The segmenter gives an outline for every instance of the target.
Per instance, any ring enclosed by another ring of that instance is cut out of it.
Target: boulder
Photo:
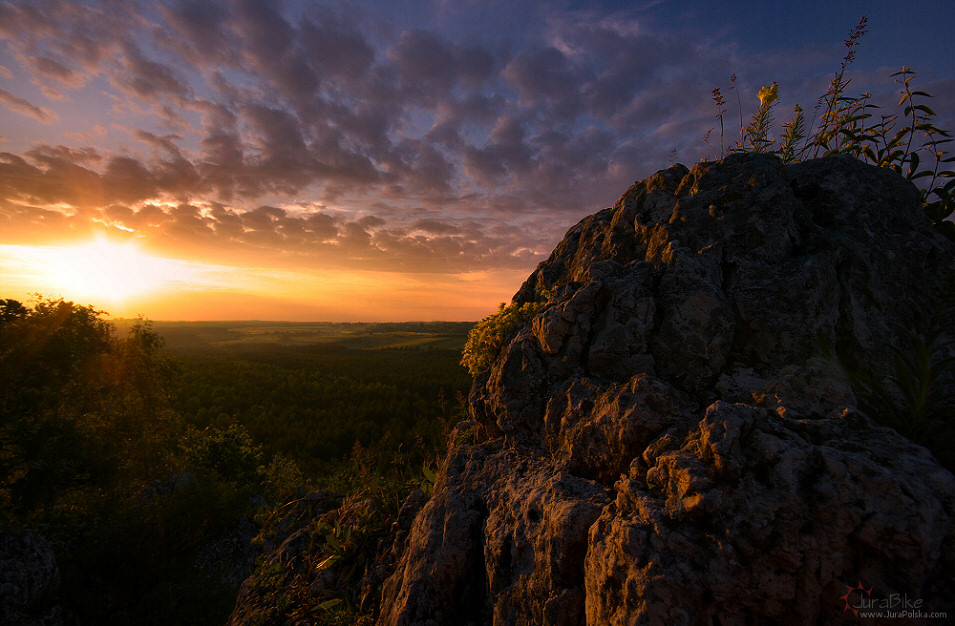
[[[893,373],[895,355],[910,339],[911,319],[931,305],[955,271],[955,247],[935,231],[920,205],[916,188],[891,171],[841,155],[789,165],[770,155],[738,154],[718,162],[674,166],[632,186],[614,206],[580,221],[518,290],[514,303],[547,302],[534,318],[511,334],[490,369],[476,376],[469,400],[477,441],[456,441],[442,467],[432,497],[416,516],[398,565],[384,584],[379,624],[575,624],[850,623],[859,607],[905,597],[925,611],[955,611],[955,478],[926,448],[916,445],[860,408],[858,384],[849,364],[862,365],[875,381]],[[942,336],[953,337],[951,322],[943,320]]]

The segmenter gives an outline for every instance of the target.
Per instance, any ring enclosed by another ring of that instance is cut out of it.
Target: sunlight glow
[[[499,270],[448,275],[339,270],[317,267],[292,270],[252,265],[225,265],[153,256],[138,247],[137,242],[121,243],[102,237],[73,245],[53,246],[0,244],[0,297],[29,302],[35,293],[48,298],[60,297],[107,311],[111,317],[135,317],[139,314],[154,320],[212,320],[341,321],[476,320],[491,312],[486,302],[504,302],[521,284],[525,275],[521,270]]]
[[[135,241],[118,243],[102,235],[91,241],[70,246],[46,246],[20,247],[21,260],[35,278],[38,289],[55,292],[66,297],[86,301],[101,302],[112,306],[125,304],[129,298],[149,293],[168,286],[172,283],[187,283],[193,281],[196,271],[185,262],[152,256],[142,251]]]

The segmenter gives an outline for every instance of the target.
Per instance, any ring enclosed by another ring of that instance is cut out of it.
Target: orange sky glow
[[[513,270],[443,274],[334,270],[326,271],[221,265],[156,256],[141,249],[133,239],[120,243],[101,235],[77,243],[46,246],[0,245],[0,275],[4,276],[4,295],[28,302],[38,293],[45,297],[61,297],[105,311],[112,317],[127,318],[143,315],[154,320],[195,320],[250,319],[282,321],[407,321],[411,310],[417,320],[474,320],[486,315],[487,301],[508,300],[527,273]]]
[[[687,165],[719,155],[722,123],[711,93],[719,87],[733,104],[726,113],[726,137],[734,135],[735,111],[748,118],[758,105],[760,87],[778,82],[777,131],[799,103],[809,112],[841,66],[846,36],[868,11],[868,31],[845,77],[874,105],[895,109],[898,87],[889,76],[904,63],[919,72],[914,87],[931,93],[937,128],[955,130],[955,45],[944,20],[925,20],[924,15],[947,14],[948,1],[928,0],[915,12],[903,3],[814,0],[799,3],[596,0],[587,3],[532,0],[491,3],[432,0],[289,0],[266,2],[247,0],[4,0],[0,6],[0,298],[62,297],[122,317],[144,316],[154,320],[410,321],[477,321],[508,300],[578,220],[612,204],[632,183],[678,161]]]

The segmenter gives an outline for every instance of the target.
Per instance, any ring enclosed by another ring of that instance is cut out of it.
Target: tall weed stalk
[[[749,151],[776,154],[786,163],[840,153],[849,154],[868,163],[891,168],[918,186],[922,206],[938,231],[955,241],[955,223],[950,219],[955,211],[955,158],[945,148],[952,140],[952,135],[934,124],[936,113],[927,103],[932,94],[913,88],[916,72],[905,66],[891,76],[899,86],[899,112],[886,114],[879,112],[878,122],[874,121],[879,107],[871,102],[872,94],[867,92],[855,97],[846,93],[851,80],[846,77],[846,71],[853,61],[867,26],[867,19],[864,15],[844,43],[847,51],[825,94],[819,98],[815,110],[822,110],[814,131],[814,120],[807,121],[802,108],[796,105],[792,120],[784,124],[778,144],[768,135],[773,122],[772,108],[778,96],[776,82],[759,90],[760,105],[748,124],[744,125],[736,74],[731,77],[731,91],[736,91],[740,106],[740,139],[729,151]],[[720,157],[725,154],[722,140],[723,116],[726,111],[725,101],[718,87],[713,92],[721,128]]]

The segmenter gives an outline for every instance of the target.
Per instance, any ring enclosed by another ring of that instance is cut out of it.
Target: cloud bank
[[[507,3],[489,8],[482,16],[499,31],[474,22],[475,6],[449,4],[277,2],[198,0],[148,2],[5,1],[0,22],[0,105],[6,120],[26,126],[0,142],[0,238],[7,243],[43,243],[104,229],[141,238],[154,249],[208,261],[429,273],[532,268],[577,219],[609,204],[633,181],[678,160],[691,163],[715,149],[702,138],[717,123],[709,92],[736,72],[747,113],[761,82],[790,79],[796,97],[811,105],[840,59],[839,46],[803,46],[798,64],[786,53],[751,59],[740,54],[737,42],[695,28],[663,27],[641,8],[574,10],[550,3]],[[937,83],[949,106],[955,97],[950,79]]]

